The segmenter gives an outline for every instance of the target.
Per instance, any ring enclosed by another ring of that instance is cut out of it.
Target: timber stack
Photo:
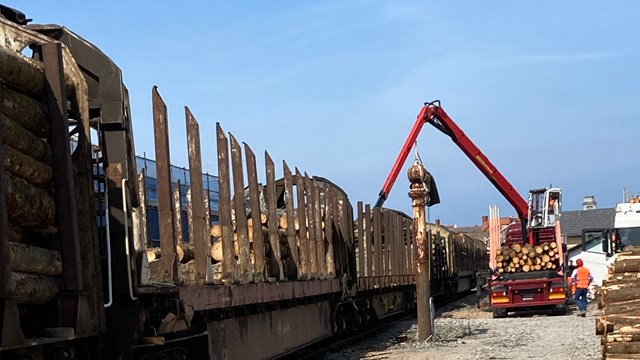
[[[596,319],[596,334],[601,335],[601,339],[603,359],[640,359],[640,249],[634,248],[615,255],[612,263],[608,269],[608,273],[600,290],[601,305],[603,314]]]
[[[499,273],[505,273],[526,272],[557,269],[559,265],[559,261],[560,255],[555,242],[548,242],[535,246],[516,244],[502,246],[496,256],[496,265]]]
[[[37,63],[9,49],[0,48],[0,67],[17,71],[3,71],[0,77],[0,120],[1,148],[7,203],[8,218],[9,262],[11,273],[10,289],[12,294],[20,304],[43,304],[54,300],[58,294],[62,269],[61,257],[58,248],[56,217],[53,187],[52,152],[50,144],[47,140],[49,127],[46,117],[46,107],[43,96],[44,80],[43,68]]]

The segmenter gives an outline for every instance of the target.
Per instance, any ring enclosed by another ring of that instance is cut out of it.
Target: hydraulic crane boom
[[[379,207],[383,205],[420,132],[424,123],[429,123],[439,130],[450,137],[453,141],[487,178],[515,209],[523,224],[526,224],[528,217],[528,203],[515,189],[501,173],[468,137],[463,132],[448,115],[440,105],[438,101],[430,103],[425,103],[418,116],[383,186],[375,206]]]

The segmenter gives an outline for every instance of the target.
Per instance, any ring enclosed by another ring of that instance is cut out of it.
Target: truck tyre
[[[493,318],[505,318],[507,315],[507,310],[503,308],[494,308],[493,311]]]

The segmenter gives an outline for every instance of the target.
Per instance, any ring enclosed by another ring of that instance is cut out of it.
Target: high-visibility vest
[[[590,273],[588,269],[584,267],[579,267],[575,270],[577,271],[576,278],[576,283],[577,288],[582,288],[584,289],[589,287],[589,283]]]

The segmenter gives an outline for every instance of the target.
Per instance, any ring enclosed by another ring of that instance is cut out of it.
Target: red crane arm
[[[503,175],[468,137],[464,133],[437,103],[427,103],[421,110],[415,123],[409,134],[391,171],[385,182],[380,194],[376,206],[382,206],[388,195],[422,127],[426,121],[450,137],[453,141],[463,152],[490,181],[515,209],[523,224],[526,223],[528,215],[528,203],[515,189]]]

